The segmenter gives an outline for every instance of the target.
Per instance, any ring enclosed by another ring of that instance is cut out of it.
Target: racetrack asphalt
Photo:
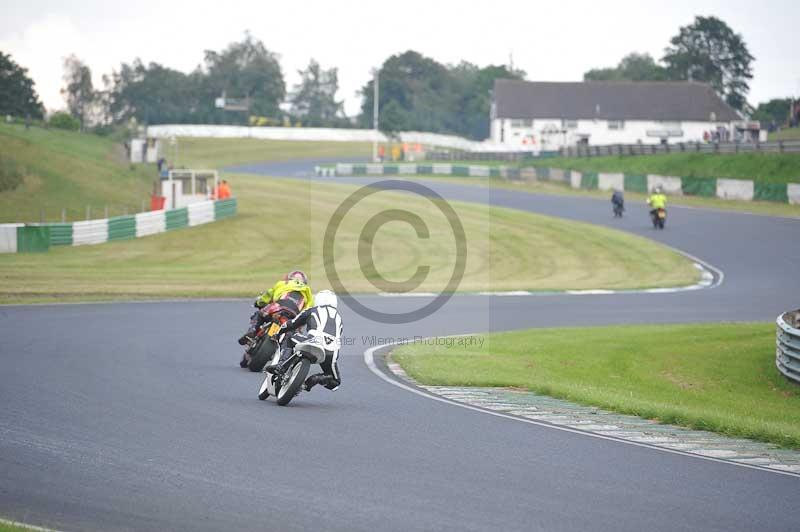
[[[377,339],[479,332],[541,326],[755,320],[768,321],[798,304],[800,247],[792,244],[800,228],[799,220],[673,207],[664,233],[650,229],[644,205],[630,204],[623,220],[611,219],[609,202],[579,197],[542,195],[430,181],[425,183],[449,199],[484,202],[620,228],[658,240],[703,259],[725,273],[724,283],[711,289],[666,294],[546,295],[533,297],[458,295],[428,319],[404,325],[377,324],[343,308],[346,336],[353,340],[342,350],[342,389],[301,394],[287,409],[255,399],[261,376],[239,370],[236,339],[250,311],[250,301],[160,302],[0,307],[0,516],[65,530],[593,530],[796,530],[800,478],[582,436],[457,408],[415,395],[379,380],[364,364],[361,353]],[[418,308],[426,299],[370,296],[359,299],[380,310],[396,312]],[[308,162],[250,166],[249,171],[268,175],[303,176],[312,166]],[[372,180],[336,178],[336,182],[366,183]]]

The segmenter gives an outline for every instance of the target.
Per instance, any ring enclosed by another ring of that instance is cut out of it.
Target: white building
[[[491,110],[491,141],[513,146],[530,146],[531,151],[550,150],[580,144],[599,145],[643,143],[647,144],[703,141],[705,133],[713,136],[716,131],[720,141],[741,139],[748,126],[737,112],[721,99],[709,85],[693,82],[533,82],[514,80],[495,80]]]

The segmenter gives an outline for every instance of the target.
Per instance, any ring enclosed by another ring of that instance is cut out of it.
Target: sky
[[[62,109],[63,59],[73,53],[91,67],[95,85],[102,87],[102,76],[137,58],[187,72],[201,64],[205,49],[221,50],[249,32],[279,56],[289,91],[299,79],[297,71],[306,67],[312,57],[325,68],[339,68],[339,98],[345,101],[345,112],[351,116],[360,110],[359,88],[369,79],[371,71],[391,55],[412,49],[438,61],[453,64],[464,60],[479,65],[510,64],[527,72],[529,81],[579,81],[588,69],[615,65],[628,52],[646,52],[658,59],[680,26],[690,24],[696,15],[717,16],[742,35],[755,59],[749,101],[753,103],[800,94],[800,60],[797,55],[796,33],[800,19],[800,1],[794,0],[706,0],[657,2],[620,0],[555,2],[495,0],[490,2],[404,0],[400,2],[305,0],[297,2],[195,1],[143,0],[120,2],[101,0],[0,0],[0,49],[28,69],[41,99],[49,110]]]

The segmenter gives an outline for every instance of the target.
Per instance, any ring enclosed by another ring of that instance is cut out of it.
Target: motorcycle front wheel
[[[291,367],[285,380],[278,390],[276,398],[278,405],[286,407],[297,393],[307,376],[310,368],[310,362],[305,358],[301,358],[295,365]]]

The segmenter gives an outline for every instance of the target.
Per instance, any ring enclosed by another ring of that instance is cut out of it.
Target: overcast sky
[[[137,57],[188,72],[202,61],[204,49],[218,50],[241,38],[247,29],[269,49],[279,54],[289,90],[298,79],[297,70],[305,67],[312,57],[326,67],[339,67],[340,91],[348,115],[358,113],[360,100],[356,92],[370,76],[370,69],[381,64],[389,55],[412,49],[444,63],[507,64],[512,56],[515,67],[525,70],[530,80],[576,81],[590,68],[612,66],[630,51],[647,52],[659,59],[670,38],[697,15],[717,15],[742,35],[755,59],[749,100],[753,103],[800,93],[800,63],[797,40],[800,17],[800,1],[792,0],[596,1],[543,2],[495,0],[491,2],[404,0],[397,2],[306,0],[295,2],[247,2],[235,0],[179,2],[144,0],[121,2],[98,0],[54,1],[38,0],[0,0],[0,49],[28,69],[48,110],[65,106],[61,95],[63,58],[73,52],[91,67],[97,87],[102,75]]]

